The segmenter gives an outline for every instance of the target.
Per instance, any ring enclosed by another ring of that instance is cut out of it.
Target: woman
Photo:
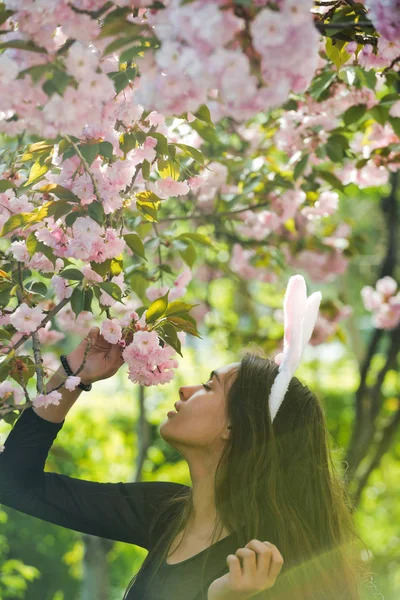
[[[355,563],[351,554],[353,535],[350,508],[344,489],[335,473],[328,445],[328,435],[323,410],[312,392],[294,376],[272,424],[266,395],[278,373],[278,366],[254,349],[245,353],[241,361],[216,369],[207,383],[182,386],[176,406],[178,413],[167,418],[160,427],[160,435],[188,461],[193,487],[170,482],[100,483],[81,480],[43,471],[48,452],[81,390],[68,391],[61,386],[62,399],[58,405],[27,409],[16,422],[5,443],[5,448],[0,457],[0,502],[28,514],[74,530],[138,545],[150,551],[125,594],[125,600],[237,600],[251,597],[296,600],[331,598],[358,599]],[[100,334],[98,328],[92,328],[88,336],[94,340],[80,375],[83,385],[111,377],[123,363],[119,346],[109,344]],[[85,340],[67,357],[73,372],[81,365],[86,344]],[[65,380],[66,374],[62,366],[48,383],[48,392]],[[226,596],[233,580],[243,583],[250,572],[254,579]],[[262,579],[255,581],[261,567]]]

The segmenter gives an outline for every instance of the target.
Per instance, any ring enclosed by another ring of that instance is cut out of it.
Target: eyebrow
[[[213,379],[214,374],[220,384],[221,386],[222,384],[220,378],[216,371],[212,370],[210,374],[209,379]]]

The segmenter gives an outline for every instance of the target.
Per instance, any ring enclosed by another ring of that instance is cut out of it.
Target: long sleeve
[[[146,549],[150,548],[149,531],[151,522],[163,500],[178,493],[188,486],[172,482],[101,483],[73,478],[60,474],[43,472],[49,451],[65,421],[55,424],[40,417],[30,408],[25,410],[15,423],[5,442],[5,447],[0,456],[0,503],[37,518],[74,530],[110,539],[134,544]]]

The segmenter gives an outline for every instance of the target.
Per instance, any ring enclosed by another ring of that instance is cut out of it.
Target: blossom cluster
[[[377,281],[375,287],[369,286],[364,286],[361,291],[362,300],[365,308],[373,313],[372,320],[373,326],[380,329],[386,329],[390,330],[396,328],[400,322],[400,290],[396,293],[398,286],[397,282],[390,276],[385,276]]]
[[[312,0],[278,0],[274,10],[263,2],[254,3],[258,11],[246,24],[246,19],[235,14],[235,4],[227,5],[221,0],[197,0],[181,6],[180,0],[169,0],[163,9],[146,10],[147,2],[115,0],[113,6],[141,6],[137,16],[129,20],[139,28],[142,39],[158,39],[158,47],[142,47],[145,55],[134,57],[140,73],[124,91],[128,93],[128,110],[133,118],[136,105],[140,104],[148,111],[155,110],[170,115],[181,115],[196,112],[204,103],[209,107],[214,123],[226,115],[242,121],[270,108],[284,104],[291,90],[297,94],[305,91],[313,79],[317,67],[319,33],[313,24]],[[63,133],[79,136],[88,121],[96,128],[115,115],[115,91],[112,74],[119,71],[120,50],[104,54],[111,38],[100,36],[102,30],[99,20],[81,12],[74,11],[67,0],[44,0],[39,3],[32,0],[5,0],[6,8],[15,11],[0,27],[7,31],[2,36],[2,42],[33,42],[44,51],[31,52],[18,48],[7,48],[0,57],[0,85],[8,89],[0,117],[0,130],[12,136],[25,130],[50,138]],[[53,72],[54,59],[64,62],[63,90],[57,89],[51,94],[42,86],[46,80],[45,72]],[[19,78],[19,73],[33,67],[44,66],[43,74],[33,86],[31,73]],[[89,6],[92,13],[105,3],[95,0],[76,4]],[[59,51],[70,37],[75,41],[66,53]],[[251,38],[251,44],[246,40],[247,23]]]

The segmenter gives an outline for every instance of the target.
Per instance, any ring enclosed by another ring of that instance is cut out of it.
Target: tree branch
[[[354,507],[355,509],[359,504],[362,492],[366,485],[371,474],[379,465],[383,456],[390,447],[400,423],[400,398],[397,398],[399,405],[397,410],[384,428],[383,427],[380,433],[380,440],[375,452],[368,466],[358,483],[357,489],[353,497]]]
[[[40,344],[37,331],[32,333],[32,344],[34,356],[35,367],[37,379],[37,390],[38,394],[44,394],[43,369],[42,365],[43,361],[41,353]]]

